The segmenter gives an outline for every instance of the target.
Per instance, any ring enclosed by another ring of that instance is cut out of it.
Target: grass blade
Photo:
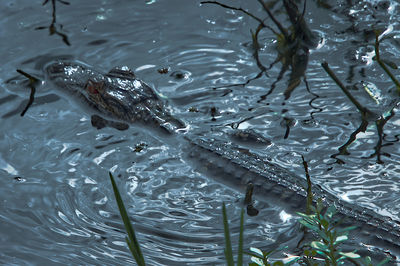
[[[109,174],[117,203],[124,225],[128,235],[128,237],[126,240],[129,248],[138,265],[140,266],[144,266],[145,264],[144,258],[142,253],[138,242],[133,228],[124,205],[120,194],[117,186],[115,182],[114,178],[110,172]]]
[[[240,222],[240,227],[239,240],[238,251],[238,255],[237,266],[242,266],[243,262],[243,242],[244,224],[244,210],[243,207],[241,211]]]
[[[231,242],[230,238],[229,227],[228,223],[226,209],[225,204],[224,202],[222,207],[223,217],[224,230],[225,240],[225,255],[227,263],[228,266],[234,266],[234,260],[233,255]]]

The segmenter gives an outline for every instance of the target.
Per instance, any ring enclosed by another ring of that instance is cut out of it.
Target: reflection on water
[[[227,86],[252,80],[260,70],[254,57],[249,30],[257,27],[257,22],[237,11],[175,0],[165,1],[87,1],[65,5],[56,0],[56,30],[67,36],[71,46],[67,46],[59,35],[35,29],[49,23],[53,13],[50,0],[44,7],[40,2],[7,0],[0,3],[1,23],[0,36],[7,41],[1,43],[0,90],[1,122],[0,147],[0,221],[1,249],[0,262],[7,264],[124,264],[133,262],[125,245],[123,228],[114,200],[107,172],[113,172],[136,228],[148,264],[223,264],[223,234],[221,218],[221,202],[227,203],[232,230],[236,240],[243,192],[232,189],[197,171],[187,159],[179,139],[162,137],[149,129],[133,126],[122,132],[109,128],[97,130],[90,125],[90,117],[72,100],[59,95],[49,84],[37,85],[35,101],[24,116],[20,117],[30,93],[28,85],[14,70],[20,69],[39,77],[44,64],[57,58],[77,59],[106,71],[115,66],[128,65],[141,78],[153,86],[166,100],[172,113],[189,125],[189,133],[199,130],[221,132],[227,126],[253,130],[272,144],[259,149],[250,145],[258,154],[295,173],[303,173],[300,154],[306,156],[313,181],[339,197],[399,221],[399,157],[397,105],[383,122],[384,126],[364,125],[356,109],[319,65],[326,60],[337,75],[363,104],[370,104],[371,98],[362,90],[354,90],[362,83],[375,85],[385,96],[394,86],[375,62],[366,63],[374,44],[370,29],[393,27],[392,37],[381,43],[382,58],[391,58],[400,53],[397,39],[399,6],[397,2],[356,1],[347,7],[348,2],[330,8],[321,1],[308,1],[304,18],[310,28],[324,38],[324,44],[310,51],[306,73],[308,86],[301,82],[286,101],[283,93],[291,76],[283,73],[281,81],[275,83],[276,89],[261,101],[281,72],[283,62],[276,64],[265,74],[243,86]],[[246,217],[246,248],[253,246],[266,249],[287,245],[293,250],[301,236],[292,214],[283,207],[263,201],[255,195],[255,206],[260,212],[258,216]],[[266,30],[259,34],[259,61],[268,66],[277,56],[274,33]],[[263,18],[264,14],[257,1],[242,1],[236,4]],[[285,14],[274,12],[275,17],[286,26],[291,24]],[[160,74],[158,70],[167,68],[170,74]],[[376,164],[378,154],[384,154],[379,158],[383,164]],[[385,106],[378,106],[376,110],[387,111]]]

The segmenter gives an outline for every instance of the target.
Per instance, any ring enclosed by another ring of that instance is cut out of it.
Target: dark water
[[[398,1],[359,1],[350,6],[340,0],[331,10],[317,6],[314,1],[308,1],[306,22],[322,38],[319,46],[311,51],[307,72],[308,91],[303,80],[288,100],[284,100],[283,92],[286,88],[289,74],[285,74],[272,93],[264,100],[260,100],[269,90],[281,70],[281,63],[277,64],[264,76],[244,86],[222,87],[251,79],[260,71],[252,55],[250,30],[257,26],[256,22],[243,14],[214,6],[201,6],[198,1],[169,0],[165,1],[70,1],[70,6],[57,2],[57,33],[50,36],[47,28],[52,20],[51,1],[43,7],[40,1],[14,1],[4,0],[0,2],[1,26],[0,104],[1,108],[0,167],[0,263],[11,265],[51,265],[80,264],[123,265],[133,261],[125,244],[125,235],[107,174],[110,170],[115,176],[136,227],[148,265],[223,264],[223,233],[221,217],[221,202],[226,202],[232,230],[236,236],[243,193],[222,184],[198,171],[194,162],[188,160],[180,138],[166,138],[150,129],[133,126],[126,132],[108,128],[97,130],[91,126],[89,115],[72,100],[64,97],[45,83],[38,87],[34,104],[23,117],[19,116],[29,97],[28,83],[14,71],[18,68],[39,76],[45,63],[58,58],[78,59],[105,71],[117,65],[126,65],[135,70],[136,75],[153,86],[164,96],[173,114],[189,125],[189,131],[219,131],[234,123],[241,129],[252,129],[271,141],[271,145],[257,149],[258,153],[299,176],[303,176],[301,154],[308,161],[313,181],[343,199],[399,221],[399,120],[395,86],[372,59],[374,38],[371,28],[387,29],[389,38],[381,44],[383,57],[396,61],[399,50]],[[300,232],[293,213],[288,213],[282,208],[257,199],[254,205],[261,211],[257,217],[246,217],[246,245],[269,249],[284,245],[295,246]],[[373,119],[347,148],[347,155],[335,155],[361,124],[361,115],[319,65],[325,60],[346,85],[356,85],[361,89],[352,91],[361,102],[376,113],[391,118],[385,123],[382,143],[379,147],[379,135]],[[277,57],[275,35],[266,29],[260,36],[262,43],[260,59],[267,67]],[[231,5],[246,7],[261,17],[266,17],[256,1],[234,1]],[[362,82],[378,90],[372,99],[363,89]],[[374,255],[386,247],[365,247]],[[156,70],[169,67],[169,74],[161,74]],[[184,74],[182,78],[170,74],[176,71]],[[283,13],[277,17],[288,25]],[[69,47],[62,39],[63,34],[68,37]],[[289,132],[285,121],[290,121]]]

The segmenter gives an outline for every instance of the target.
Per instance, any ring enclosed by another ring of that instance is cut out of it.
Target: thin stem
[[[327,62],[323,62],[321,65],[327,73],[335,82],[342,90],[345,94],[356,107],[362,114],[364,116],[373,114],[370,110],[364,107],[353,97],[349,91],[337,77],[334,73],[330,68]]]
[[[265,27],[267,27],[268,26],[264,24],[263,20],[259,18],[247,11],[241,8],[239,8],[223,4],[216,1],[202,1],[201,4],[215,4],[225,8],[235,10],[240,11],[251,17],[256,20]]]
[[[375,50],[376,60],[381,67],[391,79],[395,84],[397,88],[398,93],[400,94],[400,83],[394,76],[382,61],[381,62],[379,48],[380,43],[378,38],[379,36],[378,32],[376,30],[375,32]]]
[[[271,11],[269,9],[267,5],[264,1],[260,0],[258,0],[261,5],[262,5],[264,9],[267,13],[268,15],[275,24],[279,29],[280,31],[284,36],[286,40],[289,40],[289,35],[287,31],[273,15]]]

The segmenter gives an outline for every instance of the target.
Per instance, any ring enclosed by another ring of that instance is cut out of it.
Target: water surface
[[[233,124],[242,129],[252,129],[271,141],[271,145],[256,149],[257,153],[297,175],[303,177],[301,154],[308,161],[313,181],[343,199],[399,221],[399,169],[398,118],[394,85],[372,59],[374,37],[370,32],[371,28],[389,29],[392,38],[382,43],[382,56],[393,59],[399,54],[398,34],[399,8],[397,2],[357,1],[350,7],[343,3],[328,10],[308,1],[306,19],[310,26],[321,38],[321,45],[311,51],[307,72],[308,91],[303,80],[288,100],[284,100],[283,92],[288,84],[289,73],[285,74],[272,93],[262,100],[281,71],[281,63],[276,64],[264,75],[245,86],[223,87],[228,85],[245,82],[260,72],[253,57],[250,30],[257,26],[255,21],[241,13],[210,5],[201,6],[199,1],[170,0],[166,1],[71,1],[69,6],[57,2],[56,30],[68,37],[69,46],[58,34],[49,35],[48,27],[52,19],[51,3],[42,6],[40,1],[17,1],[5,0],[0,2],[1,28],[0,102],[1,106],[0,166],[0,261],[5,264],[26,265],[90,264],[117,265],[133,261],[125,244],[125,233],[117,210],[108,175],[109,170],[115,175],[126,205],[137,230],[148,265],[198,265],[223,264],[223,228],[221,219],[221,203],[226,202],[232,230],[237,235],[243,192],[225,185],[197,170],[196,163],[188,159],[182,138],[165,137],[151,129],[133,125],[126,132],[108,128],[97,130],[91,126],[89,115],[71,99],[65,97],[45,83],[38,87],[34,104],[23,117],[19,115],[29,97],[28,82],[14,70],[18,68],[41,77],[44,63],[61,58],[80,60],[106,72],[113,67],[126,65],[164,96],[172,114],[189,125],[189,132],[220,132]],[[286,245],[294,247],[301,234],[293,213],[256,197],[255,206],[261,211],[257,217],[246,217],[246,247],[255,246],[266,250]],[[373,84],[383,96],[378,102],[361,89],[353,92],[360,101],[378,114],[384,114],[394,106],[394,115],[385,124],[380,158],[375,154],[379,136],[373,120],[349,147],[346,155],[335,155],[361,124],[361,115],[319,65],[325,59],[346,85]],[[266,29],[260,36],[262,43],[260,59],[267,66],[276,59],[276,36]],[[256,1],[234,1],[235,5],[245,7],[261,17],[266,17]],[[277,14],[280,20],[288,26],[285,14]],[[169,74],[159,74],[160,68],[169,68]],[[288,133],[285,121],[291,121]],[[185,75],[170,75],[176,71]],[[380,253],[371,247],[372,254]]]

